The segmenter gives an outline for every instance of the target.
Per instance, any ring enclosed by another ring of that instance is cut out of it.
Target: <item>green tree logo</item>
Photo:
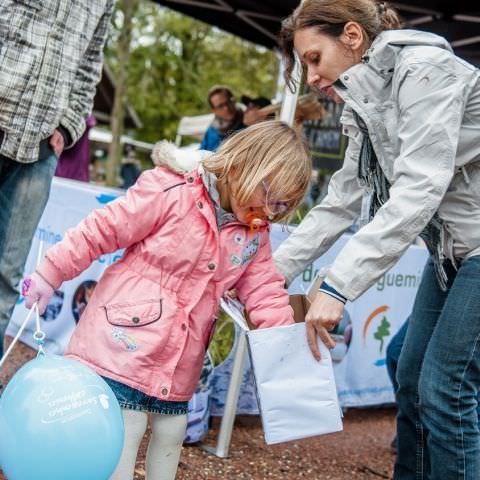
[[[374,338],[380,342],[380,353],[382,353],[384,345],[384,338],[389,336],[390,334],[390,324],[387,319],[384,315],[378,327],[376,332],[374,334]]]

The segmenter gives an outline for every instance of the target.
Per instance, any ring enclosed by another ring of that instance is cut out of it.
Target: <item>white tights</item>
[[[139,447],[146,430],[148,419],[150,418],[152,433],[147,451],[146,462],[146,480],[174,480],[177,468],[187,424],[187,415],[170,415],[150,414],[133,410],[122,409],[125,429],[125,436],[122,454],[118,465],[110,480],[133,480],[135,464]]]

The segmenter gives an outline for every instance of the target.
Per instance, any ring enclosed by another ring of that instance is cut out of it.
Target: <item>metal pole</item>
[[[296,81],[297,87],[295,92],[291,92],[291,90],[286,86],[280,114],[280,120],[285,122],[289,125],[292,126],[294,122],[295,113],[299,92],[301,80],[301,70],[300,63],[296,55],[295,56],[296,59],[293,73],[293,77]]]
[[[236,412],[243,372],[245,359],[247,351],[247,341],[245,332],[241,329],[238,329],[238,337],[237,346],[233,362],[231,376],[222,418],[219,431],[216,448],[205,446],[201,446],[204,450],[221,458],[226,458],[228,455],[231,438]]]
[[[293,94],[288,87],[285,87],[285,92],[282,104],[280,116],[280,120],[285,122],[289,125],[292,126],[294,122],[295,113],[299,92],[301,85],[302,77],[302,73],[300,61],[296,53],[295,54],[295,65],[292,74],[293,79],[297,87]],[[304,1],[305,0],[300,0],[300,6]]]

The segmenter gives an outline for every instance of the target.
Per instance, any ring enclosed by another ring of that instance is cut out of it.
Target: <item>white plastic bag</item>
[[[329,350],[318,339],[322,360],[317,362],[311,353],[307,343],[304,323],[298,323],[294,325],[253,330],[248,330],[241,308],[235,303],[222,301],[222,307],[246,332],[266,443],[272,444],[334,432],[342,430],[341,412],[338,401],[332,364]]]

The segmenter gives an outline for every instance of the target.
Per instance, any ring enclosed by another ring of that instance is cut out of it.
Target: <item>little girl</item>
[[[67,231],[63,240],[51,248],[37,269],[23,284],[28,309],[37,301],[41,312],[54,292],[65,281],[77,276],[102,254],[126,248],[123,257],[107,269],[100,280],[75,330],[65,354],[86,364],[105,378],[119,400],[124,415],[125,441],[121,459],[112,478],[116,480],[132,479],[138,449],[150,417],[152,435],[145,460],[148,480],[167,480],[175,477],[186,426],[187,404],[195,389],[202,368],[203,358],[213,330],[221,296],[228,290],[235,288],[239,298],[246,306],[251,322],[259,328],[294,323],[283,278],[272,264],[268,222],[285,219],[302,200],[310,179],[311,163],[307,149],[299,133],[280,121],[267,121],[252,126],[229,138],[216,153],[199,163],[193,171],[183,171],[176,158],[167,158],[168,148],[158,147],[154,152],[154,160],[158,167],[143,173],[135,185],[128,190],[125,196],[92,213],[75,228]]]

